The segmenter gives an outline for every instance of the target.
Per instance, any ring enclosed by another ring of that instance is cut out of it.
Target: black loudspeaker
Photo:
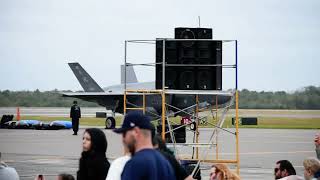
[[[184,126],[181,127],[180,126],[182,125],[172,125],[171,129],[172,128],[173,129],[178,128],[178,129],[175,130],[173,132],[175,139],[176,143],[186,143],[186,127]],[[165,142],[168,143],[172,143],[171,137],[170,133],[166,133],[165,136]],[[157,132],[160,136],[162,132],[162,125],[158,125],[157,128]],[[169,130],[169,128],[167,124],[165,127],[165,132],[168,132]]]
[[[212,29],[210,28],[193,28],[181,27],[177,27],[179,28],[175,28],[175,39],[212,39]]]
[[[195,73],[196,69],[194,68],[181,68],[179,74],[179,78],[178,85],[179,89],[189,89],[191,90],[196,89],[196,84]]]
[[[192,64],[195,66],[166,66],[165,79],[165,85],[168,89],[191,90],[222,90],[222,67],[218,65],[222,65],[222,41],[166,41],[165,51],[166,55],[165,63],[169,65],[172,64]],[[157,40],[156,43],[156,89],[162,89],[162,72],[163,52],[163,40]],[[198,64],[206,64],[217,65],[219,66],[201,67],[196,65]]]
[[[258,125],[258,122],[257,117],[244,117],[242,118],[241,119],[241,124],[244,125]]]
[[[166,59],[165,61],[170,64],[176,64],[177,62],[178,55],[177,54],[177,42],[175,41],[166,41],[165,48]],[[162,62],[163,60],[163,41],[159,40],[157,40],[156,43],[156,62]]]

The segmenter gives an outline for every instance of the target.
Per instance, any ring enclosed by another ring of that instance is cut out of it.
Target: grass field
[[[256,114],[267,115],[271,115],[269,114],[276,115],[312,115],[320,115],[320,110],[293,110],[275,109],[239,109],[239,114],[242,115],[242,114],[244,115],[252,113]],[[235,114],[235,110],[234,109],[230,109],[229,112],[231,114]]]
[[[263,128],[282,129],[320,129],[320,118],[295,118],[277,117],[258,117],[258,125],[241,125],[238,127],[243,128]],[[231,123],[231,118],[227,118],[223,126],[226,127],[230,127]]]
[[[239,128],[264,128],[285,129],[320,129],[320,118],[298,118],[276,117],[258,117],[258,125],[240,125]],[[80,125],[89,126],[104,126],[105,124],[105,119],[103,118],[85,117],[80,119]],[[22,116],[21,119],[30,119],[39,120],[45,122],[56,120],[70,120],[70,118],[66,117],[57,117],[37,116]],[[223,127],[234,127],[231,123],[231,116],[228,116],[225,121]],[[116,122],[117,126],[121,125],[122,123],[122,118],[124,117],[119,116],[117,117],[116,118]],[[180,123],[180,118],[178,117],[177,117],[170,119],[176,123]],[[211,118],[212,119],[208,119],[208,122],[215,124],[215,120]],[[207,124],[204,124],[200,126],[203,127],[212,127],[212,124],[211,126]]]

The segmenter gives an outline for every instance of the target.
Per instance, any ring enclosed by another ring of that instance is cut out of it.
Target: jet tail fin
[[[95,81],[83,68],[79,63],[75,62],[76,63],[68,63],[69,66],[78,80],[85,92],[104,92],[104,91]]]
[[[133,68],[133,66],[127,66],[126,71],[126,83],[136,83],[138,82],[135,72]],[[121,65],[121,84],[124,84],[125,82],[125,78],[124,80],[125,74],[125,66],[123,65]]]

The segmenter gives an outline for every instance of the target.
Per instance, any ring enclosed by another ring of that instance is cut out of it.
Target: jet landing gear
[[[110,116],[111,117],[107,117],[105,123],[105,129],[114,129],[116,125],[116,123],[115,118]]]
[[[105,118],[106,116],[105,125],[105,129],[115,129],[116,125],[115,114],[115,109],[110,111],[108,111],[108,108],[106,114]]]

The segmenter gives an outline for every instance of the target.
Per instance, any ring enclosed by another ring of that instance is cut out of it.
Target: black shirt
[[[79,106],[78,105],[74,105],[71,107],[70,114],[70,118],[81,118],[81,111]]]
[[[168,160],[172,167],[175,173],[176,177],[177,180],[183,180],[189,176],[186,171],[180,164],[175,157],[175,156],[167,152],[161,151],[160,151],[163,156]]]

